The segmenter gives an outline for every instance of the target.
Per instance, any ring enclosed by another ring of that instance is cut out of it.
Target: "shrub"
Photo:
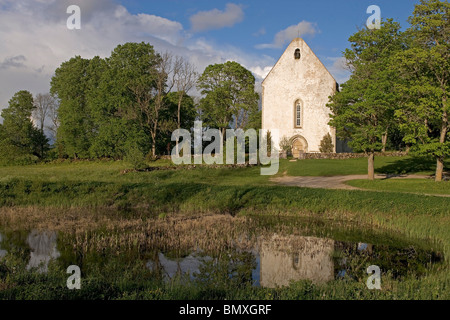
[[[144,153],[140,150],[138,146],[134,145],[130,147],[129,147],[124,158],[124,160],[132,165],[134,170],[142,170],[147,168],[148,166],[146,162],[145,163]]]
[[[292,153],[291,152],[291,144],[289,140],[286,136],[283,136],[281,139],[279,144],[282,151],[286,152],[288,154]]]
[[[330,134],[328,132],[323,138],[320,143],[320,147],[319,149],[321,153],[333,153],[334,149],[334,146],[332,142],[332,138]]]

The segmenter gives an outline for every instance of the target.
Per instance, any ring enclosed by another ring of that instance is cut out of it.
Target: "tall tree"
[[[192,88],[196,85],[199,76],[194,65],[185,60],[179,57],[175,65],[178,65],[177,70],[178,68],[177,76],[175,80],[175,86],[178,98],[177,105],[178,109],[177,110],[177,115],[178,129],[182,128],[181,127],[181,110],[184,99]]]
[[[245,128],[253,114],[258,112],[258,103],[259,95],[255,91],[255,79],[251,72],[243,67],[239,63],[230,61],[223,64],[216,64],[208,66],[199,78],[197,87],[205,97],[200,101],[201,115],[202,119],[208,126],[217,128],[222,130],[222,135],[225,136],[225,131],[233,120],[234,129]]]
[[[160,124],[160,114],[167,106],[165,103],[165,97],[168,92],[170,92],[175,85],[175,79],[176,79],[180,69],[180,65],[174,59],[172,54],[166,52],[159,56],[159,59],[156,65],[156,78],[155,95],[152,106],[148,111],[148,117],[150,124],[150,132],[152,139],[152,156],[155,157],[156,153],[157,137]]]
[[[185,105],[189,107],[190,103],[193,102],[192,99],[184,103],[188,93],[196,84],[199,76],[194,65],[183,59],[184,58],[177,57],[175,63],[176,78],[175,81],[175,87],[177,94],[177,129],[181,129],[182,118],[181,120],[182,110],[182,106]],[[178,152],[178,139],[176,142],[177,154]]]
[[[53,104],[55,104],[55,99],[49,93],[43,94],[40,93],[35,96],[34,101],[34,105],[35,109],[33,111],[33,119],[38,122],[38,127],[43,133],[44,129],[46,120],[49,115],[51,109]]]
[[[416,5],[413,14],[409,19],[411,26],[406,32],[409,39],[409,49],[397,54],[397,67],[402,79],[398,87],[404,98],[402,102],[402,108],[396,112],[397,117],[403,122],[401,127],[406,134],[404,141],[408,144],[416,145],[416,151],[420,154],[433,155],[437,162],[435,177],[436,182],[442,180],[445,158],[450,155],[450,124],[449,120],[450,106],[448,99],[449,95],[450,77],[450,19],[449,15],[450,5],[447,1],[431,0],[421,0],[420,4]]]
[[[404,41],[400,29],[400,25],[392,20],[383,21],[381,28],[371,30],[367,28],[360,30],[350,37],[351,47],[343,53],[353,72],[349,80],[342,86],[342,90],[332,97],[328,106],[332,111],[330,124],[336,128],[339,137],[351,140],[349,144],[356,151],[361,151],[366,153],[368,157],[368,175],[370,180],[374,180],[374,162],[375,152],[383,149],[383,140],[394,118],[394,112],[398,97],[394,89],[396,74],[392,66],[392,54],[404,49]]]
[[[13,161],[17,158],[33,155],[42,159],[48,147],[48,141],[41,131],[34,127],[31,117],[35,107],[33,103],[33,97],[30,92],[23,90],[16,93],[9,101],[9,106],[2,110],[1,116],[4,120],[1,128],[2,144],[2,151],[11,153],[2,155]]]
[[[52,111],[56,108],[56,100],[51,94],[47,93],[43,94],[40,93],[35,96],[34,101],[34,109],[32,114],[33,118],[37,123],[39,129],[44,136],[44,130],[47,118],[51,116]],[[41,148],[41,152],[43,155],[46,141],[42,141]]]
[[[90,60],[81,58],[79,55],[67,61],[62,63],[60,67],[56,69],[55,74],[52,78],[51,83],[51,94],[55,95],[60,99],[59,114],[59,119],[60,125],[58,129],[57,138],[64,148],[64,152],[70,157],[77,158],[89,158],[89,149],[92,143],[93,127],[92,119],[90,118],[87,104],[88,70]]]
[[[171,133],[178,128],[182,128],[189,129],[193,127],[197,115],[197,111],[192,97],[184,93],[183,100],[183,107],[179,110],[179,92],[169,92],[164,99],[164,103],[165,107],[160,115],[160,128],[157,140],[158,142],[157,146],[159,150],[163,150],[169,155],[172,149]],[[179,119],[181,122],[177,123]]]

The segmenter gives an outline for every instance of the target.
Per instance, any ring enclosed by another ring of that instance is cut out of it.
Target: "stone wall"
[[[362,158],[366,157],[366,154],[362,153],[305,153],[301,155],[299,159],[334,159],[341,160],[345,159]],[[408,153],[404,152],[378,152],[374,154],[376,155],[374,156],[385,156],[400,157],[408,155]],[[279,158],[283,158],[282,154]]]

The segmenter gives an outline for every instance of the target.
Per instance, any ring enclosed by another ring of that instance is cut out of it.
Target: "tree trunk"
[[[226,128],[222,128],[221,131],[222,131],[221,133],[220,150],[219,152],[222,157],[223,155],[223,150],[225,142]]]
[[[156,156],[156,132],[155,127],[153,132],[151,132],[152,142],[152,157],[155,158]]]
[[[444,159],[442,158],[437,158],[437,165],[435,177],[435,181],[438,182],[442,181],[443,177],[444,161]]]
[[[179,97],[178,103],[177,118],[177,128],[180,129],[181,129],[181,106],[183,95],[182,95],[180,96]],[[179,155],[179,139],[177,136],[176,141],[176,154]]]
[[[152,146],[152,155],[154,159],[156,156],[156,143],[157,142],[153,141]]]
[[[386,147],[388,136],[388,130],[387,128],[385,132],[382,136],[382,151],[383,153],[386,152]]]
[[[368,179],[373,181],[375,177],[374,172],[374,161],[375,155],[373,151],[369,153],[368,162]]]
[[[442,122],[440,134],[440,138],[439,142],[443,145],[445,142],[448,129],[448,115],[446,111],[447,110],[444,110],[442,117]],[[437,164],[435,176],[435,181],[437,182],[442,181],[443,176],[444,162],[444,158],[443,156],[441,157],[437,157]],[[442,102],[445,109],[447,98],[446,100],[445,94]]]

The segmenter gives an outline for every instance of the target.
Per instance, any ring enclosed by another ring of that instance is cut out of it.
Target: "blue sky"
[[[412,13],[415,5],[420,0],[321,0],[273,1],[172,0],[130,1],[110,0],[0,0],[0,109],[7,107],[7,102],[15,92],[24,89],[36,94],[48,92],[50,80],[56,68],[63,62],[78,54],[88,59],[96,55],[106,58],[119,43],[148,41],[160,52],[169,51],[186,58],[202,72],[207,65],[232,60],[237,61],[254,73],[258,85],[272,68],[291,40],[299,34],[309,45],[340,84],[348,79],[349,73],[343,68],[342,51],[349,45],[347,40],[358,28],[362,28],[370,14],[365,13],[370,5],[378,5],[381,9],[382,18],[393,18],[404,27],[408,26],[407,19]],[[81,8],[81,30],[70,30],[65,26],[69,15],[66,11],[67,7],[74,4]]]
[[[404,28],[408,26],[407,19],[412,12],[417,1],[409,0],[318,0],[314,1],[310,0],[248,1],[221,1],[195,0],[140,1],[134,0],[121,2],[133,13],[145,12],[180,22],[185,30],[192,31],[191,17],[199,12],[217,10],[226,12],[227,4],[233,3],[241,7],[243,12],[242,21],[237,21],[233,26],[216,29],[193,32],[193,37],[202,37],[218,46],[231,46],[239,48],[247,53],[270,56],[276,61],[287,45],[286,41],[281,48],[272,48],[258,49],[259,45],[273,43],[275,35],[290,26],[297,25],[302,21],[311,22],[316,33],[301,35],[324,63],[329,66],[333,58],[340,56],[343,50],[348,47],[348,38],[359,28],[363,27],[370,14],[365,13],[370,5],[378,5],[381,9],[383,18],[393,18],[401,23]]]
[[[244,13],[244,19],[231,27],[226,27],[216,30],[208,30],[195,33],[195,36],[201,36],[212,42],[227,44],[238,47],[246,51],[269,55],[275,58],[281,55],[285,48],[255,51],[255,46],[262,43],[271,43],[278,32],[290,26],[295,25],[302,21],[306,21],[316,24],[318,34],[303,37],[318,55],[327,56],[334,56],[344,50],[348,45],[347,38],[359,28],[363,26],[370,15],[366,13],[368,6],[377,5],[382,9],[382,18],[393,18],[400,22],[402,26],[407,26],[407,19],[414,9],[414,4],[420,2],[411,0],[304,0],[280,0],[276,1],[270,0],[253,1],[189,0],[143,1],[121,1],[132,13],[146,12],[180,22],[187,31],[191,29],[190,17],[200,11],[208,11],[217,9],[225,12],[227,4],[232,3],[241,6]]]

